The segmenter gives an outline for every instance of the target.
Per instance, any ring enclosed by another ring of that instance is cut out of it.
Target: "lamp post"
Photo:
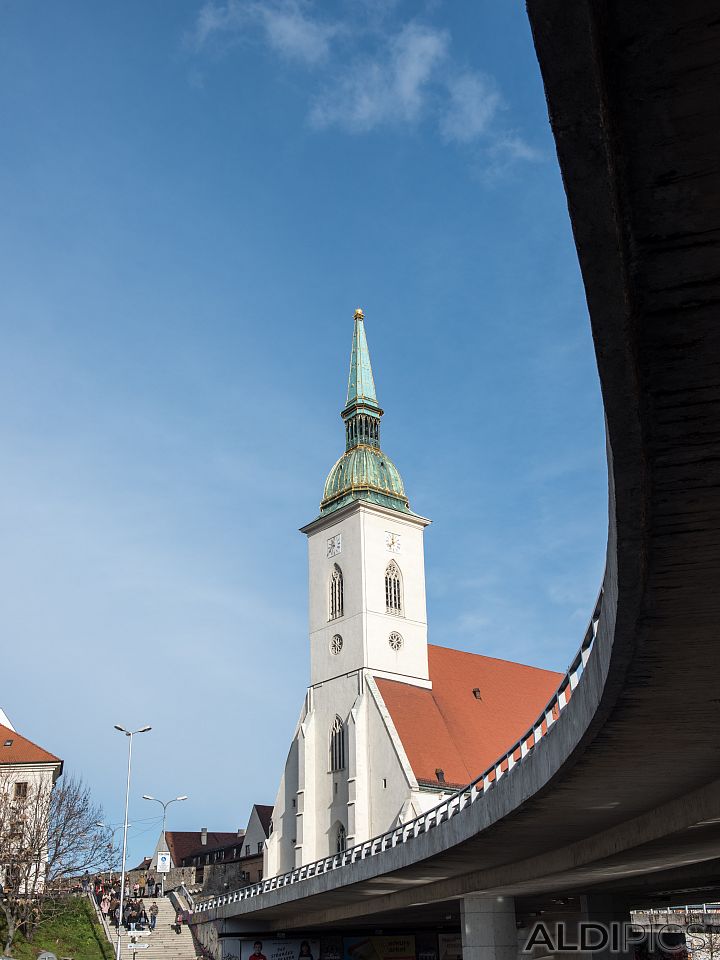
[[[120,960],[121,954],[121,929],[124,903],[128,821],[129,794],[130,790],[132,747],[133,736],[150,731],[151,727],[147,725],[135,731],[129,731],[119,725],[115,725],[114,728],[128,737],[128,758],[126,788],[125,808],[123,826],[122,866],[121,879],[120,902],[119,908],[120,912],[120,922],[117,929],[117,939],[116,960]]]
[[[168,806],[172,803],[182,801],[188,799],[187,795],[182,795],[165,802],[162,801],[150,795],[143,795],[142,799],[160,803],[163,808],[162,830],[161,834],[164,847],[167,849],[165,834],[166,814]],[[164,872],[161,877],[161,883],[162,885],[161,894],[164,898]]]

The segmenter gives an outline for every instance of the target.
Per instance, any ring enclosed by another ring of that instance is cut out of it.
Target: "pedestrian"
[[[83,894],[87,894],[89,890],[90,880],[90,876],[88,871],[86,870],[82,878],[82,888]]]
[[[175,931],[177,935],[181,935],[181,929],[183,921],[183,914],[182,910],[178,910],[176,914],[175,927]]]
[[[145,896],[145,889],[146,879],[144,874],[141,874],[139,878],[139,895],[141,899]]]
[[[110,899],[107,893],[104,893],[101,900],[100,907],[102,914],[106,919],[110,905]]]
[[[136,899],[137,898],[139,894],[139,884],[136,879],[133,885],[133,895]]]
[[[159,909],[156,902],[153,902],[150,908],[149,913],[149,922],[150,930],[154,931],[156,925]]]
[[[161,895],[162,885],[160,881],[156,880],[155,887],[155,894],[154,892],[155,897],[159,897]]]

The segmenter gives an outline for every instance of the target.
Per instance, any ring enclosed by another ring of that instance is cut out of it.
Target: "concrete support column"
[[[630,945],[623,949],[622,925],[630,921],[630,913],[627,904],[624,900],[605,894],[581,895],[581,920],[587,923],[596,923],[604,928],[608,934],[608,941],[605,946],[578,954],[578,960],[621,960],[625,958],[631,959],[634,955],[634,947]],[[598,931],[598,937],[602,936]]]
[[[476,895],[466,895],[461,902],[462,960],[517,960],[518,947],[514,899],[510,897],[492,897]]]

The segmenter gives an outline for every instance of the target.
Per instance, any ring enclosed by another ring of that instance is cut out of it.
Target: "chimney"
[[[245,831],[241,828],[237,828],[237,838],[240,839],[244,836]]]
[[[202,827],[201,830],[201,845],[204,845],[203,846],[207,845],[207,827]]]

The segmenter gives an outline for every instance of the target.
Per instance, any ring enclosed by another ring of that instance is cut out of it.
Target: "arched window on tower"
[[[336,853],[343,853],[347,847],[347,837],[345,828],[343,824],[339,824],[336,835]]]
[[[332,772],[344,770],[346,765],[345,756],[345,730],[344,725],[340,717],[336,716],[331,730],[330,743],[330,766]]]
[[[385,577],[386,607],[386,612],[396,615],[402,615],[402,581],[400,571],[395,561],[391,561],[386,568]]]
[[[344,594],[343,575],[339,566],[335,564],[332,571],[329,590],[330,590],[329,601],[330,615],[329,619],[333,620],[343,616],[344,602]]]

